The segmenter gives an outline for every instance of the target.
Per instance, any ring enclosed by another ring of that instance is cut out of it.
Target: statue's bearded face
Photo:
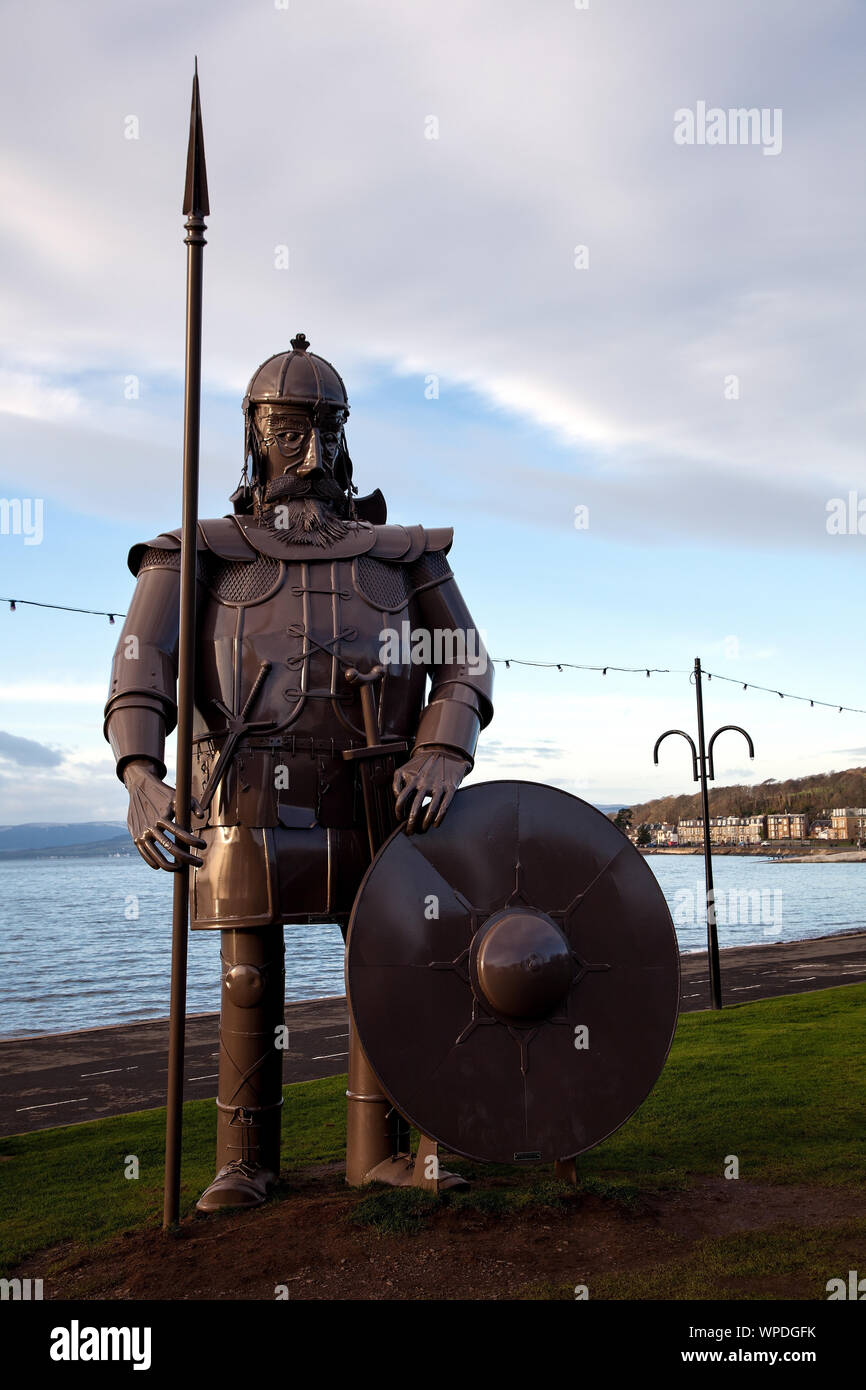
[[[282,530],[288,540],[323,544],[346,531],[342,518],[348,514],[347,498],[334,477],[347,412],[334,407],[305,408],[300,405],[257,406],[254,420],[258,439],[259,477],[263,486],[262,501],[268,525],[277,531]]]
[[[326,475],[332,479],[341,441],[346,412],[334,407],[311,408],[278,404],[271,406],[261,406],[256,409],[255,420],[262,470],[267,479],[271,493],[286,496],[316,495],[316,487]],[[270,485],[286,480],[282,486],[274,488]]]

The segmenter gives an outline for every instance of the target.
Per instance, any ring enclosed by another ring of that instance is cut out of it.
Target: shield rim
[[[356,1018],[349,983],[349,951],[359,903],[368,880],[388,846],[400,835],[406,834],[404,821],[383,842],[367,869],[355,895],[347,928],[344,955],[344,978],[347,1003],[351,1022],[370,1065],[383,1091],[395,1108],[416,1130],[432,1139],[445,1150],[471,1162],[527,1168],[551,1162],[549,1158],[526,1160],[519,1163],[497,1158],[480,1158],[429,1132],[427,1128],[405,1110],[401,1102],[392,1094],[366,1050],[363,1037]],[[681,956],[675,925],[662,888],[651,869],[644,866],[656,885],[672,936],[676,966],[676,1005],[671,1028],[657,1075],[647,1091],[618,1123],[587,1147],[558,1156],[558,1161],[567,1161],[597,1148],[620,1130],[634,1115],[653,1092],[666,1067],[679,1021],[681,997]],[[553,785],[521,779],[492,779],[459,788],[455,797],[470,794],[484,787],[502,786],[513,787],[528,787],[553,792],[580,803],[606,822],[642,860],[640,853],[625,834],[600,810],[582,798]]]

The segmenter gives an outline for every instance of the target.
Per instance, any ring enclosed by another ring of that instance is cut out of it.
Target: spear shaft
[[[197,521],[199,482],[203,254],[205,221],[209,208],[197,64],[193,84],[184,204],[187,256],[183,478],[178,669],[178,696],[175,821],[182,830],[191,831],[192,747],[196,621]],[[189,865],[178,863],[174,878],[163,1228],[178,1222],[179,1208],[187,970],[189,891]]]

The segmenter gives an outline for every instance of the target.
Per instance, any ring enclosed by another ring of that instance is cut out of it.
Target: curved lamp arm
[[[653,752],[653,758],[654,764],[658,765],[659,760],[658,755],[659,748],[664,739],[672,735],[678,735],[686,739],[690,747],[691,751],[693,771],[693,781],[699,780],[697,751],[693,740],[687,732],[679,729],[672,729],[665,732],[657,739]]]
[[[734,731],[743,735],[747,742],[749,749],[749,755],[752,760],[755,756],[754,746],[751,736],[741,726],[727,725],[719,728],[714,732],[710,739],[707,752],[708,766],[708,776],[710,780],[714,780],[713,745],[720,733],[727,731]]]

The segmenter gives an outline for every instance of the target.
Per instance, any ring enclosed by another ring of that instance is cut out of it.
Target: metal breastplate
[[[239,737],[229,768],[214,799],[208,824],[272,825],[286,822],[280,807],[310,808],[319,824],[329,824],[326,800],[331,802],[331,823],[346,825],[358,822],[353,769],[342,760],[342,750],[365,743],[359,689],[346,681],[345,671],[354,667],[366,672],[379,661],[383,628],[398,628],[411,614],[411,595],[404,567],[363,556],[330,561],[312,556],[310,561],[288,563],[262,556],[249,563],[224,561],[209,553],[201,558],[207,596],[200,602],[195,737],[196,788],[206,787],[233,718],[241,716],[250,729]],[[380,723],[384,737],[412,737],[424,699],[425,668],[409,665],[390,666],[379,691]]]

